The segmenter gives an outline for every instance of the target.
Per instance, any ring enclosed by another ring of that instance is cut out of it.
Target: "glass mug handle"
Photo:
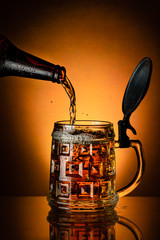
[[[135,150],[137,157],[137,163],[138,163],[137,167],[137,171],[134,177],[128,185],[118,190],[117,191],[118,196],[121,197],[125,196],[126,195],[135,189],[140,182],[144,172],[145,166],[145,162],[143,154],[143,148],[141,142],[138,140],[130,140],[130,147],[131,147]],[[118,141],[114,141],[116,142],[116,148],[119,147],[119,143]]]

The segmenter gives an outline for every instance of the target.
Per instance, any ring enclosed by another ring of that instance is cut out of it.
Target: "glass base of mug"
[[[48,203],[51,208],[51,209],[55,209],[55,208],[59,210],[73,212],[97,212],[106,211],[108,212],[113,211],[117,203],[119,198],[117,193],[116,193],[111,197],[109,197],[105,199],[101,200],[102,199],[96,200],[87,200],[75,201],[71,200],[69,201],[57,199],[54,199],[50,193],[48,197],[47,196]]]

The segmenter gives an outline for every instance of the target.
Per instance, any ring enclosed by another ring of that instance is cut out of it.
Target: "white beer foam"
[[[104,134],[102,138],[99,138],[99,135],[98,137],[98,139],[96,134],[88,133],[79,133],[75,134],[71,132],[63,131],[58,131],[54,130],[53,135],[53,139],[60,141],[58,142],[68,143],[72,143],[70,142],[74,143],[83,144],[89,143],[88,144],[95,142],[106,142],[106,137],[104,137]]]

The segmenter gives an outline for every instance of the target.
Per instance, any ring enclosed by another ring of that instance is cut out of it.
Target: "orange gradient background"
[[[146,169],[142,182],[131,195],[160,195],[160,184],[158,180],[160,167],[159,158],[159,80],[160,52],[159,44],[160,40],[159,31],[160,25],[158,7],[152,1],[149,5],[146,1],[130,3],[127,1],[111,3],[107,1],[53,1],[47,2],[39,1],[38,5],[28,0],[25,4],[17,0],[12,3],[8,1],[2,3],[0,20],[1,33],[21,49],[48,61],[66,67],[67,75],[75,88],[77,103],[77,119],[107,120],[113,122],[117,140],[118,136],[117,122],[123,118],[122,109],[122,101],[124,92],[129,79],[134,69],[144,56],[150,57],[153,62],[153,70],[150,87],[146,96],[131,118],[131,123],[137,131],[137,137],[129,132],[129,137],[141,140],[145,151]],[[0,79],[0,109],[1,135],[0,146],[1,162],[0,195],[47,195],[49,186],[51,135],[55,121],[69,119],[69,99],[61,85],[43,81],[16,77],[6,77]],[[116,153],[117,165],[117,188],[124,186],[133,178],[136,170],[136,155],[132,149],[118,149]]]

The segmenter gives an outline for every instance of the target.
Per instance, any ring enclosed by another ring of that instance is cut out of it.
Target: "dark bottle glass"
[[[60,80],[62,80],[65,78],[66,72],[65,68],[58,65],[55,65],[42,59],[32,55],[28,53],[21,50],[12,44],[7,38],[0,34],[0,77],[7,76],[17,76],[31,78],[45,80],[60,83]]]

